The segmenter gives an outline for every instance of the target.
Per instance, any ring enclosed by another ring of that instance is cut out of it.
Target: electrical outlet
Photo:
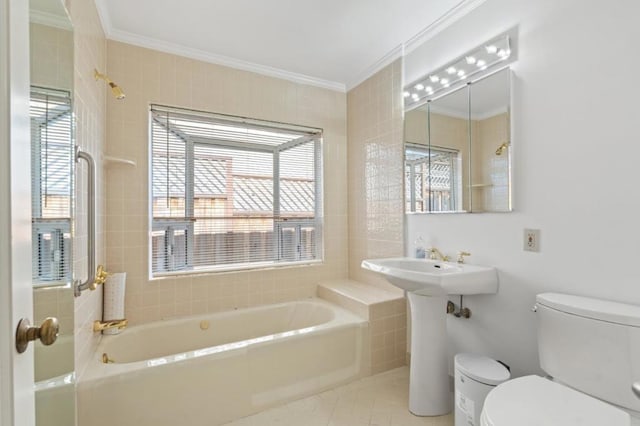
[[[540,229],[524,229],[524,239],[523,244],[524,242],[523,248],[525,251],[538,252],[540,251]]]

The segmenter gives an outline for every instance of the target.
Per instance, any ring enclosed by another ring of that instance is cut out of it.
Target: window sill
[[[189,270],[184,270],[158,273],[152,274],[149,279],[151,281],[160,280],[166,278],[175,278],[179,277],[209,275],[227,273],[232,273],[291,268],[296,268],[313,266],[317,266],[323,264],[324,260],[314,260],[312,261],[286,262],[275,263],[271,262],[244,264],[227,265],[218,267],[202,267]]]

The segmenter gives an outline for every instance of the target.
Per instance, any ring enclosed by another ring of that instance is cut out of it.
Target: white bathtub
[[[259,307],[171,321],[162,321],[126,329],[121,335],[103,337],[96,354],[95,362],[89,366],[78,384],[78,415],[80,426],[118,425],[123,426],[192,426],[221,424],[256,412],[271,406],[312,394],[359,377],[368,371],[368,355],[364,349],[368,347],[368,322],[339,307],[318,299]],[[104,364],[101,359],[104,352],[114,363]]]
[[[36,407],[35,412],[36,426],[48,426],[71,425],[75,424],[75,384],[73,335],[60,335],[53,346],[45,346],[38,341],[34,342],[35,377],[36,382],[34,386]]]

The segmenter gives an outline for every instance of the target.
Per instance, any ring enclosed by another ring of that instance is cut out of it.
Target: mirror
[[[511,151],[510,128],[510,72],[507,68],[455,90],[405,113],[405,212],[445,213],[450,212],[500,212],[511,211]]]
[[[74,301],[72,285],[72,243],[74,152],[72,100],[74,72],[73,35],[71,23],[62,0],[30,0],[30,67],[31,99],[30,103],[32,202],[32,274],[34,290],[34,323],[39,324],[47,317],[57,317],[60,324],[60,334],[54,345],[44,347],[39,341],[35,341],[36,425],[75,425],[74,355]]]
[[[474,83],[470,87],[471,146],[472,158],[471,171],[471,199],[473,212],[507,212],[512,210],[511,193],[511,152],[510,119],[510,69],[505,69]]]

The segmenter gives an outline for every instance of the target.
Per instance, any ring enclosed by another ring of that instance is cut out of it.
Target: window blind
[[[71,101],[69,92],[36,87],[32,87],[30,101],[31,143],[32,221],[33,252],[32,259],[32,277],[35,282],[48,282],[71,281],[71,218],[73,154]]]
[[[178,271],[228,270],[318,260],[322,258],[321,157],[321,130],[232,116],[183,110],[153,105],[151,109],[152,192],[152,271],[153,275]]]

